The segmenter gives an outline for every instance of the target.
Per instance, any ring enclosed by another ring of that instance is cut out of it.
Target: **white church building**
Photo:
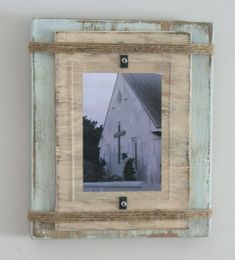
[[[122,159],[122,155],[125,154],[134,159],[134,165],[137,175],[137,180],[142,181],[147,184],[161,184],[161,77],[159,74],[147,73],[123,73],[118,74],[106,116],[102,135],[99,143],[100,155],[107,163],[106,168],[108,174],[123,176],[124,161]]]

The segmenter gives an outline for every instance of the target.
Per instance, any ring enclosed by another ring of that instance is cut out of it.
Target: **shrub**
[[[134,160],[136,159],[132,158],[127,158],[126,160],[125,158],[125,163],[123,171],[123,176],[126,181],[136,181],[136,174],[134,166]]]

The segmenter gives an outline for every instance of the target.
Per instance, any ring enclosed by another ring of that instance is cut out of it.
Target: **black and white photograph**
[[[84,182],[83,189],[85,192],[126,191],[161,191],[161,108],[162,84],[161,75],[156,73],[83,73],[83,178]]]

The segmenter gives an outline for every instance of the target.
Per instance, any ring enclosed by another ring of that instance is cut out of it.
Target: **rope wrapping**
[[[30,211],[28,214],[28,219],[31,221],[36,221],[46,223],[56,223],[63,222],[67,223],[76,222],[89,222],[96,221],[100,222],[111,221],[138,221],[142,220],[146,221],[155,220],[177,220],[181,219],[204,218],[209,218],[211,215],[211,210],[186,210],[182,211],[178,210],[179,211],[167,210],[153,210],[151,211],[127,211],[93,212],[44,212]]]
[[[29,53],[40,52],[63,53],[70,53],[70,54],[78,52],[87,53],[99,53],[103,54],[106,53],[134,53],[138,52],[143,53],[167,53],[190,54],[197,54],[212,55],[214,51],[213,44],[181,44],[177,45],[173,44],[141,44],[111,43],[85,43],[63,42],[54,42],[50,43],[38,42],[31,42],[29,45]]]

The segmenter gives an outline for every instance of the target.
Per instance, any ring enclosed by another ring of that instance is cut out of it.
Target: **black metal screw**
[[[127,197],[119,197],[119,209],[127,209]]]
[[[128,68],[128,55],[120,55],[120,67],[123,68]]]

